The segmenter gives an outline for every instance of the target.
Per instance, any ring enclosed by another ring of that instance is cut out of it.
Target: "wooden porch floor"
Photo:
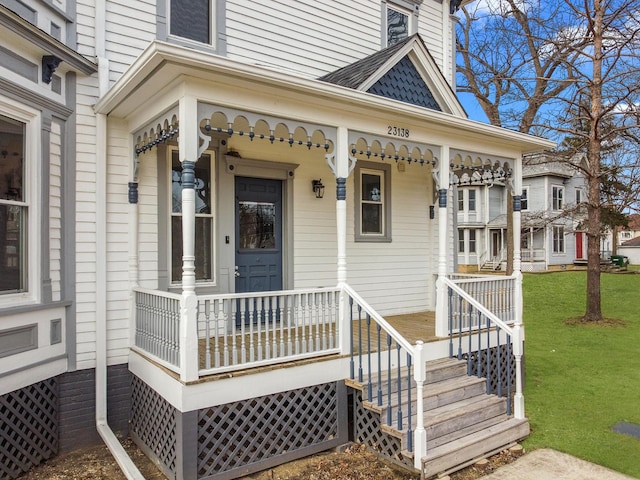
[[[415,344],[419,339],[426,343],[441,340],[441,338],[435,336],[435,312],[431,311],[409,314],[405,314],[384,317],[399,333],[411,343]]]
[[[384,317],[409,343],[415,344],[419,339],[426,343],[443,339],[435,336],[435,312],[426,311],[417,313],[388,316]],[[257,332],[252,333],[244,332],[245,339],[244,343],[247,347],[252,343],[265,345],[269,343],[265,337],[265,332]],[[286,334],[297,339],[312,339],[315,332],[306,327],[294,329]],[[211,338],[209,342],[210,350],[215,359],[216,351],[219,355],[224,349],[224,338],[217,339]],[[206,368],[205,359],[205,350],[206,340],[200,338],[200,368]],[[235,336],[226,337],[232,344],[226,345],[230,348],[239,348],[242,342],[240,333]],[[358,346],[358,328],[354,327],[354,345]],[[375,342],[371,347],[375,352]],[[271,332],[271,341],[273,341],[273,333]],[[249,338],[253,335],[253,341]]]

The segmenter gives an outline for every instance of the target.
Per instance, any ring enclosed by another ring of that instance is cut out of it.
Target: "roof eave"
[[[56,56],[67,64],[73,69],[86,75],[90,75],[96,73],[98,69],[97,64],[80,54],[24,19],[6,7],[0,5],[0,25],[4,27],[33,44],[48,54]]]
[[[189,75],[189,69],[215,71],[231,78],[236,77],[276,87],[285,87],[289,90],[313,96],[330,98],[348,104],[377,109],[387,112],[408,115],[441,125],[442,127],[455,129],[461,133],[466,132],[492,137],[498,140],[518,143],[523,154],[545,150],[555,147],[555,142],[510,130],[393,100],[314,79],[293,76],[291,74],[259,66],[239,62],[213,54],[166,43],[155,41],[138,57],[130,67],[97,103],[94,110],[99,113],[110,114],[121,104],[157,70],[165,64],[173,63],[181,66],[182,75]],[[166,79],[167,84],[173,79]]]

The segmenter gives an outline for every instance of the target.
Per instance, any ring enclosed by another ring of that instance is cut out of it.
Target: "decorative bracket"
[[[44,55],[42,58],[42,81],[47,84],[51,84],[53,74],[59,65],[63,60],[53,55]]]

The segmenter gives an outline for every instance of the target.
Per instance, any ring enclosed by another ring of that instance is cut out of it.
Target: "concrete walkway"
[[[524,455],[512,463],[499,468],[494,472],[482,478],[484,480],[614,480],[629,480],[634,478],[606,468],[551,449],[540,449]]]

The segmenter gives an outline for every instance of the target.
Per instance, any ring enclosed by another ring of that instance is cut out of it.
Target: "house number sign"
[[[388,125],[387,130],[388,135],[396,136],[398,137],[405,138],[409,138],[410,132],[411,131],[407,128],[397,127],[399,126]]]

